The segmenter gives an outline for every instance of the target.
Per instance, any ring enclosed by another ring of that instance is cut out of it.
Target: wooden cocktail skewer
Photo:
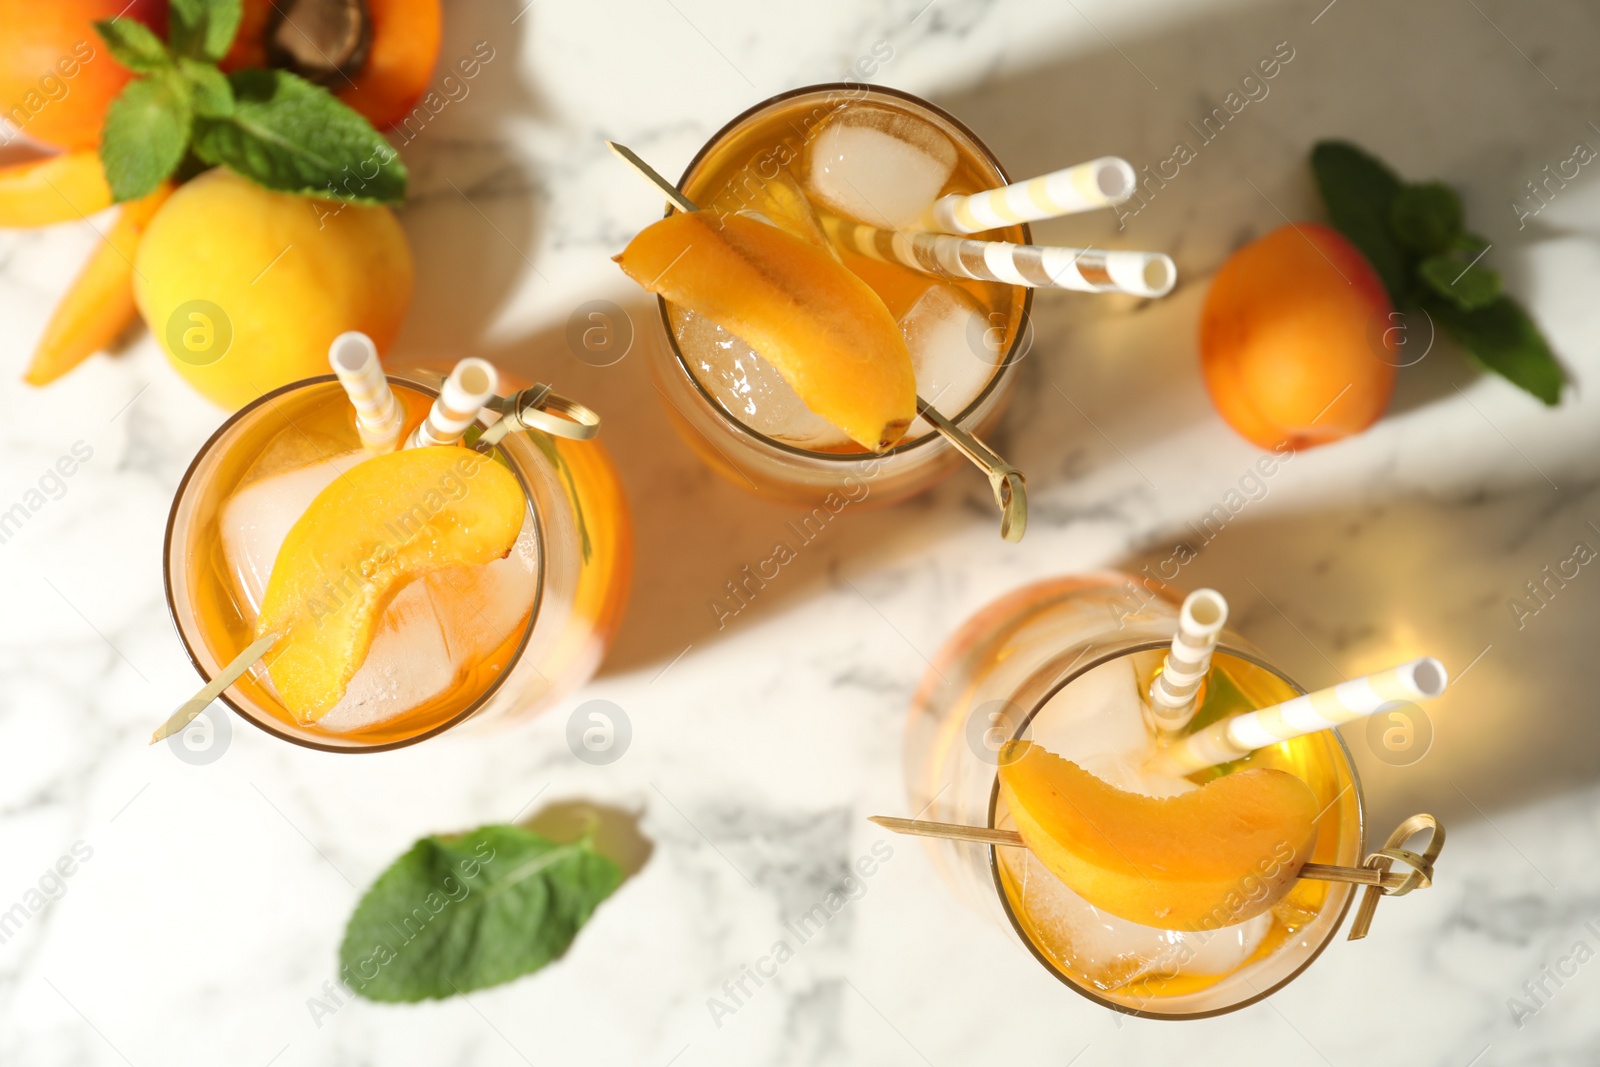
[[[955,840],[1002,846],[1027,847],[1021,835],[1015,831],[932,821],[880,816],[868,816],[869,821],[900,834]],[[1300,868],[1299,877],[1317,880],[1378,887],[1387,890],[1399,890],[1410,876],[1383,872],[1373,868],[1307,863]]]
[[[281,636],[275,633],[269,633],[259,638],[240,652],[223,670],[153,732],[149,744],[153,745],[182,730],[267,653]]]
[[[919,414],[925,419],[960,452],[988,477],[995,500],[1002,513],[1001,536],[1008,541],[1021,541],[1026,528],[1027,512],[1025,477],[1019,470],[1005,461],[969,432],[953,424],[919,395],[915,398]],[[675,207],[686,212],[696,211],[697,207],[674,185],[626,146],[608,140],[606,144],[615,154],[658,188]]]

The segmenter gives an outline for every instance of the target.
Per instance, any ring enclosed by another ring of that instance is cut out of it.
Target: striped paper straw
[[[1091,210],[1124,200],[1134,192],[1137,180],[1133,166],[1119,157],[1103,157],[1024,181],[969,195],[952,194],[936,200],[920,222],[924,228],[952,234],[966,234]]]
[[[498,382],[497,372],[492,363],[478,358],[467,358],[458,362],[442,385],[440,393],[423,422],[413,432],[405,447],[410,448],[457,443],[495,392]]]
[[[329,362],[344,388],[355,411],[358,432],[365,449],[372,452],[388,452],[397,444],[404,423],[404,412],[394,395],[384,374],[375,344],[369,336],[359,331],[349,331],[336,337],[329,348]]]
[[[1194,714],[1199,687],[1209,672],[1212,655],[1228,615],[1227,602],[1219,592],[1211,589],[1201,589],[1190,593],[1183,602],[1179,615],[1178,629],[1161,670],[1151,685],[1150,710],[1158,728],[1165,731],[1177,731],[1187,724]]]
[[[1119,292],[1145,297],[1165,296],[1176,283],[1175,265],[1168,255],[1151,252],[1064,248],[972,239],[943,234],[884,230],[832,216],[824,216],[823,223],[834,242],[877,260],[895,263],[938,276],[1088,292]]]
[[[1447,673],[1436,658],[1423,657],[1384,671],[1214,723],[1158,753],[1152,761],[1151,770],[1180,776],[1237,759],[1252,751],[1368,716],[1393,703],[1440,696],[1447,684]]]

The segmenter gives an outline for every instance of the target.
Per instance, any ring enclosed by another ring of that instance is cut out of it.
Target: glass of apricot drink
[[[1179,1019],[1224,1014],[1267,996],[1300,974],[1335,936],[1357,886],[1293,877],[1304,861],[1352,866],[1364,855],[1362,796],[1350,757],[1336,731],[1317,732],[1254,751],[1242,759],[1183,778],[1152,771],[1147,761],[1158,743],[1143,702],[1172,642],[1179,605],[1123,575],[1105,574],[1053,579],[1016,590],[977,613],[945,644],[919,690],[910,713],[904,756],[911,808],[930,820],[1020,832],[1027,848],[929,839],[930,852],[945,878],[979,908],[1000,915],[1038,961],[1071,988],[1103,1006],[1134,1015]],[[1290,699],[1304,691],[1235,635],[1223,631],[1192,727]]]
[[[180,484],[167,524],[163,572],[169,609],[194,666],[207,680],[268,632],[282,635],[262,659],[220,697],[229,708],[271,734],[311,748],[342,752],[375,751],[415,743],[471,718],[531,714],[585,681],[596,668],[620,618],[631,575],[631,531],[619,480],[598,442],[562,439],[531,429],[508,433],[490,450],[454,445],[365,453],[346,393],[333,374],[289,384],[254,401],[225,422],[201,449]],[[390,375],[387,380],[403,412],[406,436],[421,422],[438,393],[429,383]]]
[[[733,119],[696,153],[678,187],[699,210],[676,212],[647,228],[617,258],[625,273],[658,297],[667,341],[652,354],[652,370],[673,421],[689,446],[733,483],[769,496],[809,503],[835,497],[881,505],[923,491],[963,462],[960,452],[917,412],[919,395],[956,426],[980,437],[997,423],[1025,345],[1031,289],[1006,284],[941,278],[866,256],[831,237],[827,225],[844,220],[897,231],[910,227],[938,196],[996,188],[1009,180],[1000,164],[970,130],[933,104],[893,90],[840,83],[801,88],[767,100]],[[1026,224],[989,233],[992,238],[1025,243],[1030,239]]]

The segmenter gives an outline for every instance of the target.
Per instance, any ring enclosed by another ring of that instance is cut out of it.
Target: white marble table
[[[146,335],[41,393],[16,384],[35,336],[93,238],[86,225],[0,235],[0,510],[19,500],[76,441],[93,454],[0,550],[0,912],[23,899],[60,857],[87,852],[57,898],[0,943],[0,1063],[23,1064],[880,1064],[1239,1062],[1441,1065],[1593,1062],[1600,1049],[1600,965],[1571,961],[1599,949],[1600,739],[1593,698],[1600,575],[1588,566],[1520,627],[1508,602],[1581,542],[1600,549],[1600,353],[1600,179],[1587,170],[1523,229],[1509,204],[1580,140],[1600,146],[1593,6],[1481,0],[1162,4],[819,0],[787,12],[709,0],[448,2],[445,60],[488,41],[496,58],[406,150],[417,193],[402,215],[419,260],[418,294],[399,347],[407,358],[489,355],[601,407],[639,523],[638,586],[622,636],[602,675],[563,708],[507,733],[461,733],[394,754],[345,759],[294,749],[240,723],[218,762],[192,767],[144,736],[195,685],[160,597],[159,546],[168,503],[188,459],[223,415],[187,392]],[[1053,572],[1153,563],[1243,476],[1255,456],[1210,410],[1197,371],[1193,326],[1209,275],[1238,243],[1318,210],[1304,156],[1325,135],[1359,139],[1411,176],[1454,180],[1511,288],[1542,322],[1577,383],[1560,410],[1547,411],[1443,346],[1405,372],[1391,413],[1366,435],[1298,457],[1186,567],[1181,584],[1216,583],[1234,598],[1237,626],[1306,683],[1321,684],[1425,650],[1441,657],[1459,681],[1430,711],[1436,739],[1425,759],[1393,767],[1351,730],[1376,832],[1416,809],[1436,812],[1452,831],[1434,890],[1383,905],[1368,941],[1335,944],[1310,972],[1268,1003],[1188,1027],[1120,1018],[1070,994],[937,882],[921,849],[901,839],[862,895],[728,1018],[707,1007],[882,836],[864,816],[902,811],[901,728],[908,697],[942,639],[997,593]],[[1171,250],[1182,286],[1158,305],[1048,293],[1037,304],[1038,339],[999,445],[1031,475],[1034,523],[1020,547],[1000,542],[982,480],[966,471],[921,500],[839,522],[720,632],[707,605],[743,564],[765,556],[790,512],[722,485],[673,438],[637,351],[605,370],[577,361],[563,341],[567,315],[585,299],[613,299],[634,313],[643,345],[655,343],[653,311],[608,260],[660,205],[601,145],[612,136],[675,172],[723,120],[771,92],[839,77],[880,41],[894,52],[875,80],[925,94],[965,118],[1020,175],[1107,152],[1152,164],[1280,41],[1296,58],[1121,234],[1109,215],[1043,226],[1044,238]],[[561,961],[532,978],[444,1003],[315,1010],[357,894],[412,840],[581,799],[635,812],[652,852]],[[632,718],[632,748],[609,767],[577,762],[563,741],[567,711],[590,697],[615,701]]]

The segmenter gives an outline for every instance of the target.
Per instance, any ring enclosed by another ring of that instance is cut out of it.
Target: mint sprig
[[[1326,140],[1314,146],[1310,161],[1332,223],[1367,257],[1397,308],[1421,308],[1481,364],[1550,406],[1557,405],[1566,376],[1536,324],[1516,302],[1502,293],[1500,274],[1482,263],[1489,242],[1465,230],[1464,210],[1457,192],[1441,182],[1407,183],[1377,158],[1348,142]]]
[[[242,0],[171,0],[167,43],[136,19],[123,17],[94,24],[115,59],[137,75],[108,109],[99,153],[116,202],[142,198],[184,167],[190,153],[203,164],[222,165],[267,188],[288,193],[372,204],[399,204],[406,195],[408,175],[396,152],[366,119],[325,90],[285,71],[246,70],[225,76],[216,65],[228,53],[241,21]]]
[[[285,70],[244,70],[229,77],[234,105],[226,115],[199,117],[194,126],[194,152],[205,162],[227,166],[267,187],[291,193],[328,196],[331,182],[341,199],[369,203],[397,203],[405,197],[407,175],[394,149],[360,116],[319,87]]]
[[[565,952],[594,911],[623,881],[617,864],[596,851],[590,838],[559,844],[516,826],[489,825],[462,835],[422,838],[377,879],[352,914],[340,952],[341,980],[362,996],[375,1001],[408,1002],[446,997],[507,982],[542,968]]]

